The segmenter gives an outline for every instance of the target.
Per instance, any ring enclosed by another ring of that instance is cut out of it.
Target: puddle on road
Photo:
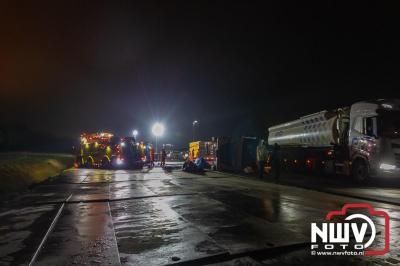
[[[38,259],[36,265],[69,265],[73,264],[82,265],[91,265],[95,264],[112,265],[117,265],[119,261],[117,245],[114,236],[113,226],[109,211],[108,203],[88,203],[72,204],[66,205],[62,214],[53,231],[46,242]]]
[[[0,265],[14,265],[27,264],[30,260],[45,233],[55,214],[58,209],[58,205],[43,205],[41,206],[29,207],[18,209],[9,210],[0,214]]]
[[[193,259],[219,253],[224,252],[224,249],[218,246],[215,242],[193,225],[183,220],[171,207],[168,201],[164,198],[149,198],[145,199],[118,202],[114,202],[110,204],[121,260],[127,264],[136,265],[164,265],[172,262],[172,257],[178,255],[181,260]]]

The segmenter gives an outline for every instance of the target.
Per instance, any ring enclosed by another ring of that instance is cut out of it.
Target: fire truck
[[[203,157],[211,167],[215,165],[216,151],[216,142],[214,141],[194,141],[196,142],[191,142],[189,145],[189,157],[191,161],[193,161],[197,158]]]
[[[82,133],[80,139],[80,145],[76,161],[76,166],[83,168],[101,168],[105,169],[116,168],[143,168],[143,163],[141,159],[139,150],[135,140],[133,137],[126,137],[120,138],[111,133],[102,132],[93,134],[87,133]]]

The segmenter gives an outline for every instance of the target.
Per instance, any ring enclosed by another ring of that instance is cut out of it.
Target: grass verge
[[[74,156],[67,154],[52,154],[30,153],[5,153],[0,155],[0,193],[9,193],[22,191],[35,183],[39,183],[51,177],[59,175],[65,169],[72,166],[74,161]]]

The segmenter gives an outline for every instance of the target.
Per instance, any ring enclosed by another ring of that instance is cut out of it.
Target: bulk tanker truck
[[[283,167],[296,170],[305,170],[331,174],[342,174],[352,176],[359,181],[367,181],[370,177],[385,176],[400,177],[400,99],[386,100],[380,100],[357,102],[350,106],[329,111],[324,111],[301,117],[296,120],[270,127],[268,141],[270,145],[278,144],[280,148]]]

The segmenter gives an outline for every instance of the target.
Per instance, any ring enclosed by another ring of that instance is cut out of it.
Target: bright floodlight
[[[157,137],[159,137],[163,135],[165,129],[163,124],[162,124],[158,122],[154,124],[152,128],[152,133]]]
[[[196,120],[193,121],[193,126],[199,122]]]
[[[133,130],[133,132],[132,133],[135,138],[136,138],[136,137],[138,134],[138,130]]]

